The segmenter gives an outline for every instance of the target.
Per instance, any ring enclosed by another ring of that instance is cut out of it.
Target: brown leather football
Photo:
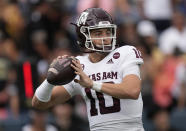
[[[70,66],[72,63],[72,58],[68,57],[64,57],[66,58],[61,58],[56,60],[50,65],[47,75],[47,80],[50,84],[55,85],[64,85],[72,81],[76,76],[75,72],[74,74],[74,69]]]

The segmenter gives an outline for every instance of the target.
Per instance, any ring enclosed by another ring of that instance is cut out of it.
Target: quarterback
[[[142,114],[143,104],[141,94],[141,89],[140,66],[143,62],[141,54],[135,47],[131,46],[124,46],[116,48],[116,26],[113,22],[112,18],[107,12],[100,8],[89,8],[82,12],[77,21],[74,25],[75,25],[78,38],[77,42],[80,47],[86,54],[82,56],[77,56],[73,61],[72,67],[77,75],[75,79],[71,82],[65,85],[57,86],[52,85],[46,80],[38,87],[36,91],[32,100],[32,104],[35,108],[44,109],[48,108],[58,103],[61,103],[66,101],[75,95],[81,95],[84,99],[86,103],[90,129],[92,131],[144,131],[142,121]]]

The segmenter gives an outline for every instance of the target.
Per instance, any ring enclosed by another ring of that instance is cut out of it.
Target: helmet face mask
[[[85,45],[86,48],[93,51],[104,52],[109,52],[115,49],[116,41],[116,26],[112,24],[107,24],[109,25],[99,26],[91,26],[87,27],[83,26],[82,28],[84,29],[80,30],[81,32],[85,37],[86,38]],[[99,38],[101,37],[92,37],[91,35],[91,31],[94,30],[98,30],[101,29],[106,29],[110,30],[111,34],[110,36],[103,37]],[[104,43],[105,39],[110,39],[110,43]],[[97,41],[96,40],[102,41],[98,44],[97,44],[93,41]]]
[[[102,9],[100,8],[91,8],[86,10],[81,14],[76,23],[76,31],[78,35],[78,43],[80,46],[81,47],[89,50],[95,52],[93,51],[100,52],[110,52],[115,49],[116,43],[116,25],[114,24],[110,15]],[[109,30],[110,34],[111,35],[100,37],[91,37],[91,32],[93,31],[100,30],[103,29]],[[110,43],[105,43],[106,39],[108,42],[110,39]],[[96,41],[100,41],[98,43],[94,42]]]

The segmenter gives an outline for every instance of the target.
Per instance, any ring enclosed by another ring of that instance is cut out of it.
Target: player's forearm
[[[55,105],[60,103],[64,103],[70,99],[71,97],[69,93],[67,92],[63,86],[55,86],[55,88],[54,86],[51,94],[51,98],[47,101],[44,102],[43,100],[40,100],[35,94],[32,100],[32,105],[34,108],[41,109],[47,109]]]
[[[141,83],[139,79],[137,78],[135,78],[137,76],[128,76],[130,77],[134,77],[134,78],[135,79],[131,82],[130,80],[123,81],[123,82],[119,84],[103,83],[102,85],[101,92],[103,92],[114,97],[122,99],[138,99],[140,92],[141,88],[140,85]],[[133,78],[132,78],[128,78],[132,80]]]
[[[138,99],[140,92],[141,91],[136,90],[130,91],[132,90],[128,89],[129,88],[125,86],[126,88],[124,89],[121,84],[113,84],[103,83],[103,85],[101,91],[102,92],[117,98],[124,99]]]
[[[63,86],[54,86],[50,84],[45,80],[36,90],[36,91],[32,100],[32,106],[35,108],[42,109],[46,109],[56,104],[63,103],[70,99],[71,97],[70,95]]]
[[[32,106],[35,108],[41,109],[45,109],[49,107],[50,106],[49,102],[51,98],[52,92],[52,90],[54,86],[48,83],[46,79],[36,90],[36,91],[32,100]]]
[[[39,100],[38,99],[34,94],[34,96],[32,100],[32,105],[34,108],[43,110],[49,108],[50,106],[49,102],[43,102]]]

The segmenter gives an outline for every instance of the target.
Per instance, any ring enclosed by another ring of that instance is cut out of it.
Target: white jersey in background
[[[80,85],[72,81],[72,82],[64,86],[71,96],[78,94],[82,95],[86,103],[89,122],[91,131],[122,131],[126,129],[131,131],[136,130],[143,130],[142,121],[142,112],[143,104],[141,94],[137,100],[127,99],[118,99],[108,95],[88,88],[84,88]],[[143,60],[140,53],[135,47],[131,46],[125,46],[118,48],[113,51],[102,60],[96,63],[93,63],[89,60],[88,55],[82,56],[78,56],[77,59],[79,59],[84,71],[92,80],[100,82],[117,83],[121,83],[124,77],[130,74],[134,74],[140,77],[140,71],[139,67],[143,62]],[[75,79],[79,79],[78,77]]]

